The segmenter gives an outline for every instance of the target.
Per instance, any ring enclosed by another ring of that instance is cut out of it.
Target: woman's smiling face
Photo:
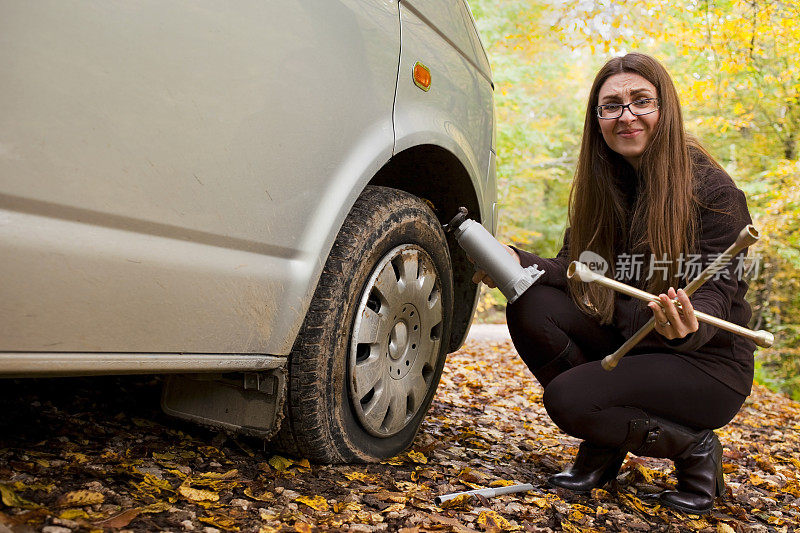
[[[610,148],[621,155],[633,166],[638,169],[640,159],[652,136],[659,118],[660,110],[644,115],[634,115],[629,108],[624,108],[621,117],[614,119],[598,119],[602,135],[605,141]],[[598,105],[615,104],[629,104],[634,101],[649,98],[658,98],[657,90],[655,86],[639,74],[625,72],[612,75],[602,85],[598,94]]]

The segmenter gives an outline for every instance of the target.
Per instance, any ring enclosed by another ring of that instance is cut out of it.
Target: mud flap
[[[286,370],[285,366],[265,371],[219,375],[195,374],[173,375],[168,378],[164,386],[161,402],[162,409],[169,415],[228,432],[268,439],[278,432],[283,414],[283,405],[286,395]]]

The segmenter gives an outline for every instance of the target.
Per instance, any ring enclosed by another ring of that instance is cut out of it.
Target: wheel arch
[[[368,184],[396,188],[414,195],[426,201],[442,224],[446,224],[457,212],[462,205],[468,209],[471,217],[481,222],[488,218],[491,224],[491,213],[484,213],[478,196],[479,189],[458,157],[446,149],[436,145],[428,144],[412,147],[395,154],[375,175]],[[470,325],[479,294],[479,287],[471,281],[473,268],[466,255],[451,234],[447,234],[448,247],[453,265],[454,297],[454,313],[448,352],[456,351],[463,343]]]

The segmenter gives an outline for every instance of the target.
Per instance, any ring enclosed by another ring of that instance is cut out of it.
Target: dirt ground
[[[726,495],[706,517],[685,515],[651,504],[642,496],[675,484],[670,461],[629,457],[617,481],[583,496],[547,486],[546,478],[570,464],[579,442],[559,432],[541,407],[541,390],[506,340],[473,340],[450,357],[432,408],[411,450],[379,465],[310,465],[306,460],[276,454],[256,440],[233,438],[167,417],[159,409],[160,379],[148,376],[0,381],[0,532],[143,531],[264,531],[407,531],[705,531],[709,532],[794,531],[800,526],[800,404],[758,386],[734,421],[718,432],[725,448]],[[435,495],[511,483],[532,483],[533,491],[491,498],[459,499],[446,509],[433,504]]]

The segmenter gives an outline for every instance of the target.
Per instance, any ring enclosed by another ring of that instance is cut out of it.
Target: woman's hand
[[[652,311],[655,319],[655,327],[656,331],[669,340],[684,338],[689,334],[698,330],[699,324],[694,314],[693,308],[686,293],[681,289],[676,292],[674,288],[670,287],[667,293],[658,295],[663,305],[661,306],[652,301],[648,305]],[[681,313],[679,311],[673,300],[677,297],[682,307]]]
[[[492,278],[482,269],[478,269],[474,274],[472,278],[472,281],[477,284],[481,282],[485,284],[490,288],[496,288],[496,284]],[[510,247],[506,245],[504,245],[508,253],[520,264],[520,260],[518,254]],[[474,260],[468,256],[468,258],[474,265]]]

